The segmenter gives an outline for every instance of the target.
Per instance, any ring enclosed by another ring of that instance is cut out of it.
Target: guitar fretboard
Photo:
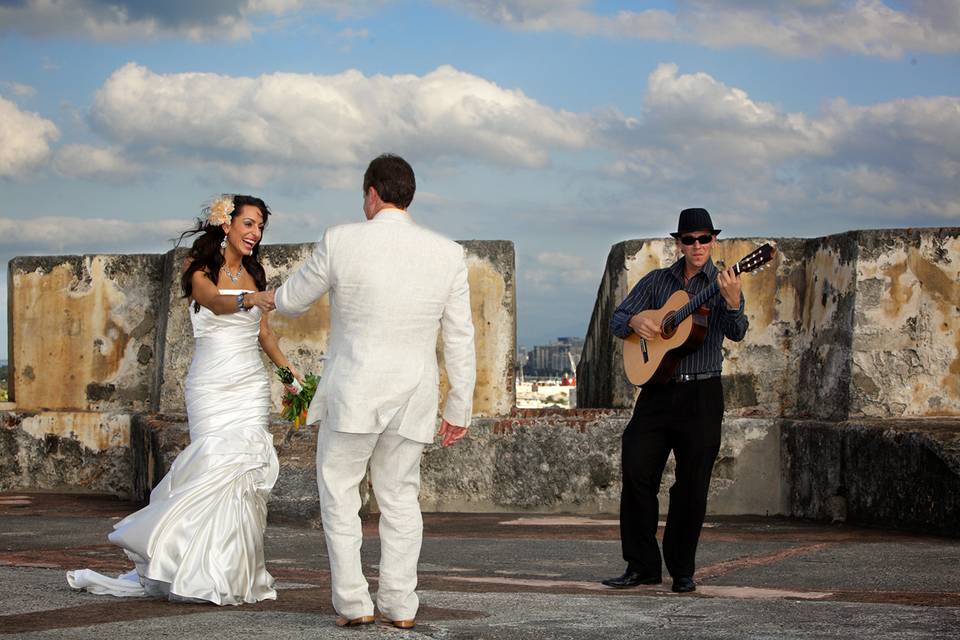
[[[719,293],[720,288],[718,283],[715,281],[706,288],[697,294],[686,304],[669,317],[665,325],[666,332],[672,331],[675,328],[696,310],[707,302]],[[736,274],[741,273],[740,265],[738,264],[733,267]]]

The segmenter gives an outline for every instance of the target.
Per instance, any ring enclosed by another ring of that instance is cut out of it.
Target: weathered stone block
[[[616,410],[518,410],[509,418],[476,420],[468,437],[453,448],[427,447],[423,461],[421,502],[425,511],[513,511],[602,513],[617,512],[620,489],[620,437],[630,413]],[[0,489],[33,488],[104,492],[146,503],[151,491],[189,441],[189,429],[184,415],[69,413],[30,414],[5,411],[0,436]],[[781,493],[776,425],[768,420],[734,419],[725,423],[723,443],[711,487],[709,513],[780,513]],[[319,525],[315,466],[316,427],[307,426],[295,431],[286,421],[274,420],[270,425],[282,470],[269,502],[271,521]],[[672,459],[666,468],[660,504],[665,512],[673,471]],[[376,510],[376,504],[367,482],[361,484],[364,509]]]
[[[132,476],[133,462],[129,445],[129,430],[130,418],[128,414],[89,412],[44,412],[2,411],[0,415],[0,491],[19,489],[44,489],[66,491],[80,490],[114,494],[124,499],[133,496]]]
[[[854,232],[808,241],[805,246],[802,277],[804,292],[801,308],[797,310],[797,334],[790,354],[799,361],[799,369],[793,383],[797,385],[798,400],[795,412],[788,412],[784,415],[811,416],[826,419],[844,419],[849,412],[850,362],[855,299],[857,246]]]
[[[852,340],[852,383],[850,387],[850,416],[884,417],[960,415],[960,228],[862,231],[858,232],[859,254],[857,265],[857,301]]]
[[[50,410],[141,411],[149,408],[151,387],[156,363],[152,353],[157,334],[155,301],[160,297],[161,255],[89,255],[85,256],[21,257],[11,260],[8,274],[10,394],[21,410]]]
[[[791,410],[797,404],[795,379],[796,367],[790,348],[798,330],[795,314],[805,293],[795,273],[803,262],[804,245],[802,241],[782,239],[774,242],[779,250],[774,262],[764,270],[743,276],[743,289],[751,328],[742,343],[726,341],[724,347],[728,413],[732,415],[778,416]],[[612,247],[602,279],[578,369],[578,403],[580,407],[633,407],[637,391],[624,376],[622,363],[622,341],[611,333],[609,325],[613,312],[639,280],[651,270],[668,266],[678,258],[674,242],[671,238],[623,241]],[[764,239],[728,239],[718,244],[713,253],[717,266],[732,265],[768,240]]]
[[[817,519],[847,519],[851,522],[960,536],[960,420],[949,418],[878,420],[859,419],[839,423],[811,421],[785,421],[783,426],[784,470],[789,488],[789,513],[794,516]]]
[[[780,420],[767,418],[731,418],[723,420],[721,448],[714,468],[708,497],[708,513],[716,515],[778,515],[787,513],[788,490],[781,467],[781,439]],[[666,491],[673,480],[673,461],[671,456],[669,481],[664,483],[664,490],[661,494],[661,505],[669,499]]]
[[[622,365],[622,343],[610,330],[610,320],[616,308],[644,273],[659,266],[668,259],[664,243],[654,240],[629,240],[615,245],[611,248],[602,277],[577,370],[577,405],[583,408],[627,408],[632,406],[637,392],[626,379]]]
[[[421,506],[426,511],[505,511],[617,513],[621,488],[621,435],[630,417],[627,410],[584,410],[518,410],[505,419],[477,421],[467,438],[452,448],[428,447],[422,465]],[[722,447],[711,484],[708,509],[711,514],[779,514],[785,511],[786,493],[779,464],[780,430],[776,420],[738,418],[724,422]],[[665,470],[660,498],[661,511],[665,513],[669,504],[668,491],[674,480],[672,456]]]
[[[514,367],[516,348],[516,320],[515,255],[513,243],[506,241],[474,241],[461,241],[465,249],[474,328],[477,363],[477,376],[473,402],[473,412],[475,416],[487,417],[508,415],[516,403],[514,376]],[[442,365],[442,337],[438,342],[438,355],[441,365],[441,408],[449,386]]]
[[[615,510],[619,499],[619,438],[625,423],[622,414],[606,411],[519,411],[505,419],[477,421],[465,440],[450,448],[429,447],[424,456],[421,503],[426,511],[565,511],[597,513]]]
[[[462,243],[466,249],[474,324],[476,332],[477,380],[474,396],[474,415],[492,416],[507,414],[515,403],[513,376],[516,328],[514,251],[512,243],[503,241],[468,241]],[[187,302],[180,296],[179,271],[171,266],[166,270],[165,340],[158,350],[163,350],[163,375],[157,386],[157,406],[160,412],[175,413],[184,411],[183,385],[193,352],[192,330]],[[291,318],[275,313],[270,316],[270,324],[278,336],[281,348],[294,365],[301,371],[322,374],[330,325],[329,301],[324,297],[302,316]],[[268,280],[268,288],[276,288],[312,254],[314,244],[264,245],[261,255]],[[168,265],[181,265],[186,254],[186,248],[167,255]],[[272,376],[273,394],[277,411],[283,386]],[[441,401],[446,392],[446,379],[441,375]],[[272,366],[264,355],[264,362],[272,371]],[[438,344],[438,353],[442,356],[442,346]]]
[[[954,228],[859,231],[806,240],[777,239],[778,254],[775,269],[742,277],[751,329],[742,343],[724,342],[727,414],[746,416],[789,416],[839,420],[852,416],[882,417],[960,415],[960,250],[960,229]],[[672,239],[619,242],[610,251],[578,371],[578,399],[581,407],[630,407],[636,394],[622,374],[621,343],[607,328],[612,312],[642,275],[675,260]],[[764,240],[731,239],[720,242],[714,250],[715,263],[731,264]]]

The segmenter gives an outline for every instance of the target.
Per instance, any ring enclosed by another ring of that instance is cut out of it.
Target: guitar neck
[[[676,327],[697,309],[717,295],[720,290],[719,284],[715,281],[706,288],[697,294],[674,314],[671,320],[671,326]],[[734,266],[735,273],[740,274],[739,264]]]
[[[691,299],[687,304],[682,307],[675,313],[673,322],[674,326],[678,325],[696,310],[710,300],[719,293],[719,285],[715,282],[709,286]]]

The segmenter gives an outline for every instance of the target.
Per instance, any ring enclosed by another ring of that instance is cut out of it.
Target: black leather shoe
[[[659,576],[643,576],[636,572],[628,568],[622,576],[603,580],[602,584],[610,587],[619,589],[633,587],[640,585],[647,585],[660,584],[663,579]]]
[[[696,591],[696,585],[693,579],[687,576],[674,578],[671,590],[677,593],[684,593]]]

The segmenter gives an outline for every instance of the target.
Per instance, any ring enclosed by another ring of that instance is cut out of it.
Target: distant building
[[[576,364],[579,360],[583,348],[584,340],[578,337],[559,337],[553,344],[533,346],[528,352],[522,347],[518,356],[518,362],[522,362],[524,377],[538,377],[559,378],[564,376],[573,377],[576,372]]]

